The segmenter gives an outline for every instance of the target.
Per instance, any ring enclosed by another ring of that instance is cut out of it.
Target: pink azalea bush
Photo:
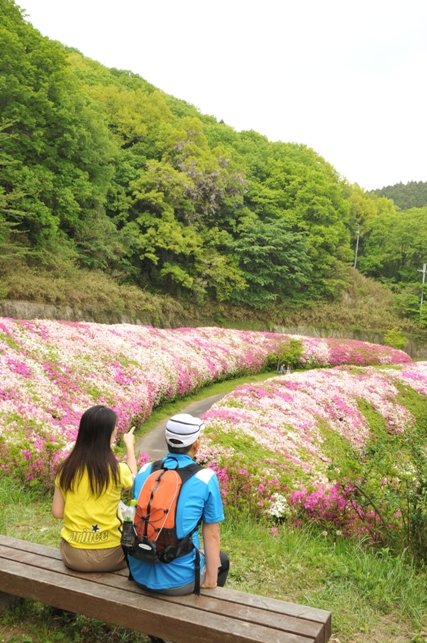
[[[337,467],[337,462],[363,463],[367,446],[373,436],[371,422],[380,427],[378,435],[405,441],[417,420],[401,400],[402,387],[408,387],[419,394],[427,396],[427,363],[411,363],[398,368],[352,367],[345,366],[294,373],[286,377],[275,377],[262,383],[240,386],[213,406],[204,416],[207,430],[199,460],[214,466],[219,476],[225,502],[241,509],[248,507],[263,517],[294,521],[295,525],[305,518],[330,527],[341,533],[375,538],[383,516],[370,503],[357,500],[363,493],[357,482],[346,478],[347,473]],[[369,476],[379,490],[376,494],[380,499],[403,482],[410,491],[419,484],[413,464],[401,456],[388,462],[390,476],[388,480],[382,478],[377,471],[370,471]],[[386,529],[403,528],[402,513],[396,509],[382,526]]]
[[[266,366],[269,356],[278,352],[282,344],[290,341],[290,336],[268,333],[231,330],[218,328],[183,328],[171,330],[129,325],[109,325],[52,321],[19,321],[0,318],[0,468],[11,474],[22,475],[29,481],[52,481],[54,469],[73,444],[81,414],[87,408],[95,404],[105,404],[115,409],[118,415],[118,429],[123,432],[133,424],[141,424],[151,413],[153,408],[163,402],[189,393],[211,382],[240,374],[259,372]],[[343,341],[299,337],[303,348],[301,362],[304,366],[333,365],[350,359],[355,363],[376,363],[405,364],[411,361],[407,353],[391,348],[347,340]]]
[[[320,338],[304,337],[295,335],[292,339],[300,339],[304,347],[304,352],[301,359],[301,364],[309,368],[316,366],[336,366],[346,364],[363,366],[412,363],[410,356],[402,351],[386,346],[355,340],[331,338]]]

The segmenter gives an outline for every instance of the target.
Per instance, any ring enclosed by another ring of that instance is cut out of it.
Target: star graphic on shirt
[[[96,533],[96,532],[100,530],[99,526],[97,525],[99,524],[94,524],[96,525],[92,525],[92,527],[91,531]]]

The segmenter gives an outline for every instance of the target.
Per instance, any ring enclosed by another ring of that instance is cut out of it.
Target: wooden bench
[[[57,549],[7,537],[0,535],[0,587],[5,605],[10,595],[29,599],[93,618],[179,643],[326,643],[331,635],[331,616],[329,612],[278,600],[262,597],[224,588],[203,591],[200,596],[169,597],[151,594],[140,589],[135,583],[128,580],[126,570],[112,573],[79,573],[67,569],[62,562]]]

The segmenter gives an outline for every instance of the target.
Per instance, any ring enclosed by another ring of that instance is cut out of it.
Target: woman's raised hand
[[[123,440],[125,444],[127,453],[127,463],[132,472],[134,476],[137,474],[137,465],[134,450],[135,437],[134,435],[135,427],[132,427],[129,431],[123,435]]]
[[[123,440],[125,444],[126,447],[133,447],[135,442],[135,438],[134,434],[135,428],[134,425],[127,433],[123,434]]]

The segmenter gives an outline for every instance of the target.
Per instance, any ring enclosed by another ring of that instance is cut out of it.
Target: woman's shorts
[[[126,564],[123,551],[121,546],[102,549],[81,549],[73,547],[65,540],[61,538],[60,547],[60,554],[63,561],[67,567],[76,571],[87,572],[103,572],[114,571],[126,567]]]

